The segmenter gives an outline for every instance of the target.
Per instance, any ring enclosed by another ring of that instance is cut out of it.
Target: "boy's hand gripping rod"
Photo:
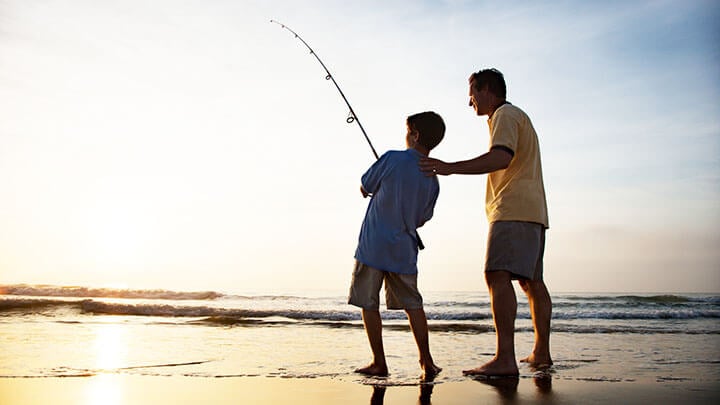
[[[377,161],[379,157],[367,134],[349,102],[332,75],[325,65],[315,52],[297,33],[287,26],[275,20],[270,19],[270,22],[277,24],[290,32],[305,45],[310,52],[321,65],[327,74],[325,78],[327,80],[331,80],[340,94],[349,109],[349,114],[345,121],[349,124],[355,122],[357,123],[373,153]],[[421,251],[425,247],[420,237],[416,232],[418,247]]]

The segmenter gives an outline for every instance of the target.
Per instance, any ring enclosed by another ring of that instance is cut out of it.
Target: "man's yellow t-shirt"
[[[497,109],[488,120],[490,135],[490,147],[501,147],[510,149],[515,153],[507,169],[492,172],[488,176],[486,198],[486,213],[489,222],[502,221],[515,221],[534,222],[549,227],[546,198],[544,188],[538,139],[537,135],[528,116],[519,108],[510,104],[504,104]]]

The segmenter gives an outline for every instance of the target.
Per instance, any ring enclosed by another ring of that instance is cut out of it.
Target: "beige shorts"
[[[349,296],[348,303],[366,309],[379,310],[379,293],[383,283],[385,283],[386,303],[387,309],[423,309],[423,302],[422,297],[417,287],[417,274],[402,274],[378,270],[356,260]]]
[[[514,221],[498,221],[490,224],[486,257],[485,271],[508,271],[513,279],[522,279],[539,281],[543,280],[543,260],[545,245],[545,227],[537,223]]]

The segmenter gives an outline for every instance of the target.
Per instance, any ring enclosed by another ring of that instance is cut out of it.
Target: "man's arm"
[[[492,148],[490,151],[473,159],[451,163],[444,162],[440,160],[432,158],[421,158],[419,164],[421,170],[428,176],[437,175],[464,174],[484,174],[504,169],[508,167],[513,157],[511,153],[502,148]]]

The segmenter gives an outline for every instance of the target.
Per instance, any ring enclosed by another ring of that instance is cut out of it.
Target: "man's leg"
[[[382,337],[382,323],[379,310],[362,309],[362,317],[373,355],[373,359],[372,363],[365,367],[356,369],[355,372],[371,375],[380,376],[384,376],[388,375],[388,370],[384,353],[384,349]]]
[[[519,372],[515,358],[514,343],[514,325],[517,308],[517,301],[511,279],[511,274],[506,271],[486,271],[485,275],[490,294],[493,319],[496,331],[497,343],[496,353],[493,359],[487,363],[475,369],[462,371],[467,375],[502,376],[517,376]]]
[[[426,316],[423,308],[418,309],[407,309],[406,311],[414,337],[418,347],[420,360],[420,365],[424,373],[424,377],[429,378],[434,376],[442,370],[441,368],[435,365],[430,352],[429,343],[428,329]]]
[[[548,367],[553,364],[550,353],[550,327],[552,312],[552,305],[551,298],[545,284],[542,280],[533,281],[529,280],[521,280],[520,284],[527,295],[535,333],[534,346],[531,355],[521,360],[521,362],[526,362],[535,367]]]

